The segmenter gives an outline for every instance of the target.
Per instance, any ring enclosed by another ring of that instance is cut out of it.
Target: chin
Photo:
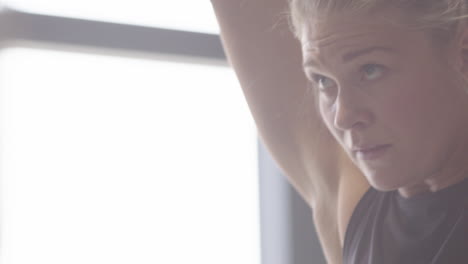
[[[367,170],[363,170],[363,172],[370,185],[377,190],[384,192],[393,191],[398,189],[402,187],[404,184],[402,184],[401,179],[395,178],[396,173],[389,173],[379,172]]]

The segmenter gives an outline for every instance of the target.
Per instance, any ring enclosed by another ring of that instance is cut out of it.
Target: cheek
[[[385,103],[381,104],[384,108],[384,112],[386,116],[383,120],[389,120],[394,126],[406,128],[409,128],[416,123],[414,122],[420,120],[419,110],[423,105],[420,97],[418,93],[412,92],[410,89],[405,91],[399,92],[394,93],[390,96],[385,99]]]
[[[331,115],[330,111],[328,110],[323,101],[319,97],[316,101],[317,106],[318,104],[318,108],[320,115],[320,116],[322,120],[327,126],[328,127],[329,122]]]
[[[335,113],[334,106],[330,105],[326,102],[318,98],[317,103],[319,110],[320,116],[322,120],[327,128],[336,139],[339,140],[336,129],[334,129],[334,125]]]
[[[441,107],[441,101],[446,100],[446,95],[441,91],[445,88],[435,80],[429,80],[426,76],[426,80],[404,79],[395,84],[394,88],[391,93],[386,95],[385,103],[382,103],[383,108],[384,120],[389,121],[388,126],[389,129],[409,139],[415,136],[420,140],[429,131],[434,131],[440,120],[446,118],[444,111]]]

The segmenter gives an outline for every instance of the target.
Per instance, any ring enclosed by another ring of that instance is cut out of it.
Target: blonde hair
[[[439,39],[442,36],[445,40],[454,36],[461,21],[464,21],[468,16],[468,11],[466,7],[468,4],[468,0],[290,0],[290,14],[292,29],[296,36],[299,40],[302,33],[302,28],[311,18],[318,19],[324,18],[329,14],[336,11],[373,11],[390,7],[398,8],[407,13],[410,17],[416,26],[422,29],[431,29]]]

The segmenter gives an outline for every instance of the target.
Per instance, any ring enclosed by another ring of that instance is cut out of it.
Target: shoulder
[[[328,189],[331,191],[317,191],[313,204],[314,222],[323,247],[326,255],[339,258],[338,262],[328,262],[333,263],[341,263],[345,234],[349,224],[352,214],[360,207],[360,201],[362,201],[364,196],[369,194],[370,186],[360,170],[349,160],[344,152],[337,154],[334,160],[334,166],[338,170],[322,170],[320,179],[327,179],[334,178],[336,182],[332,183],[329,181],[323,184],[323,189]],[[333,184],[327,188],[327,184]]]
[[[352,217],[355,212],[359,207],[360,203],[364,202],[366,196],[376,195],[375,190],[371,188],[368,182],[365,178],[360,170],[346,157],[342,157],[340,162],[341,168],[340,175],[340,183],[338,195],[338,225],[340,236],[341,245],[343,246],[346,232],[349,228],[349,224]]]
[[[381,263],[381,260],[376,261],[376,256],[381,256],[383,252],[380,252],[380,240],[383,230],[383,226],[386,221],[383,218],[386,214],[395,192],[380,192],[371,187],[370,186],[356,205],[349,219],[345,233],[343,243],[343,259],[344,263]],[[397,263],[392,260],[387,263]]]

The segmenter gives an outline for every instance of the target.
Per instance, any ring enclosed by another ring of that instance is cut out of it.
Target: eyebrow
[[[376,46],[366,48],[350,52],[347,53],[342,56],[342,61],[345,63],[350,61],[356,58],[373,52],[378,51],[389,53],[395,52],[394,51],[394,50],[390,48],[386,47]],[[317,66],[318,64],[316,61],[311,58],[308,59],[303,62],[303,68]]]

